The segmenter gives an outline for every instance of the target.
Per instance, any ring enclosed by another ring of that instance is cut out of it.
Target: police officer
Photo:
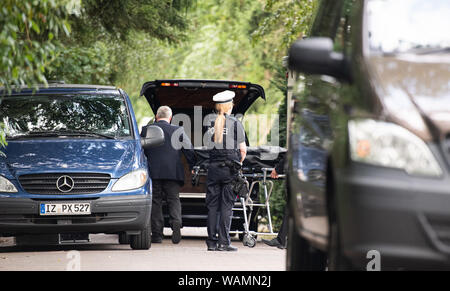
[[[208,218],[207,222],[208,238],[206,242],[209,251],[237,251],[237,249],[231,245],[229,232],[231,224],[232,214],[232,209],[237,196],[232,189],[232,182],[238,173],[234,165],[242,163],[245,158],[247,150],[245,140],[245,134],[244,129],[240,121],[231,116],[233,105],[234,92],[228,90],[214,95],[213,100],[215,103],[216,115],[211,124],[208,130],[206,140],[206,145],[209,150],[209,163],[207,181],[206,204],[208,211]]]

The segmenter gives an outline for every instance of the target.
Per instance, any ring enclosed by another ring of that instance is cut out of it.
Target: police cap
[[[214,95],[213,97],[213,101],[220,104],[221,103],[227,103],[232,101],[235,96],[235,92],[228,90],[221,92]]]

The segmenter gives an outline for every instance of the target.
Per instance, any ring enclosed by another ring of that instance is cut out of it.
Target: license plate
[[[91,214],[91,207],[90,203],[83,202],[85,203],[40,203],[40,215],[87,215]]]

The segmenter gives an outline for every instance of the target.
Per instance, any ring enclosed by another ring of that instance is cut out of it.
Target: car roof
[[[88,92],[93,93],[101,91],[104,92],[106,91],[118,93],[119,88],[112,86],[99,85],[83,84],[73,84],[53,83],[49,83],[48,86],[41,84],[35,86],[37,87],[21,86],[17,87],[13,87],[13,91],[9,94],[8,93],[5,95],[13,95],[36,94],[47,94],[51,93],[55,94],[62,93],[75,93]],[[5,93],[5,88],[0,86],[0,97],[4,91]]]

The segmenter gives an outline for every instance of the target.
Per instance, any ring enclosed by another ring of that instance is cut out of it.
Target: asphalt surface
[[[19,271],[23,270],[30,271],[59,271],[70,270],[93,271],[221,271],[280,271],[285,270],[285,263],[286,251],[266,246],[259,238],[255,248],[245,247],[237,238],[233,238],[232,245],[238,247],[238,252],[207,252],[205,242],[206,228],[188,228],[184,227],[182,230],[183,240],[175,246],[170,239],[171,229],[165,229],[165,238],[161,244],[152,244],[151,250],[133,250],[127,245],[119,245],[117,235],[103,235],[99,234],[90,236],[90,242],[86,244],[73,244],[61,246],[16,246],[13,238],[0,238],[0,271]]]

